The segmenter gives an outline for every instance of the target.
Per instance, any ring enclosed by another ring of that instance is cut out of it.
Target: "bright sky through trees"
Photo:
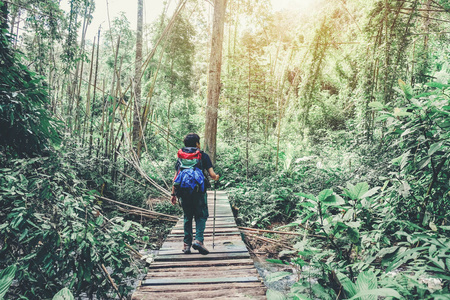
[[[96,0],[95,2],[96,8],[93,14],[94,17],[92,22],[88,29],[87,35],[87,39],[92,40],[101,25],[103,30],[109,28],[108,21],[108,11],[109,11],[110,22],[122,12],[124,12],[132,27],[135,30],[137,22],[137,0],[129,0],[125,1],[121,0]],[[274,11],[278,11],[286,9],[293,10],[306,11],[312,8],[317,1],[318,0],[270,0]],[[164,1],[160,0],[144,0],[144,24],[152,23],[162,12],[164,8]],[[169,14],[176,6],[178,1],[173,0],[169,0]],[[70,7],[67,0],[63,0],[61,4],[66,11],[69,11]],[[205,0],[205,6],[210,4]]]

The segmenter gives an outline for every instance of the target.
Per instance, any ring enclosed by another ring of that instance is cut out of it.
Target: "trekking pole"
[[[218,181],[215,181],[214,184],[214,208],[213,225],[213,250],[215,246],[215,229],[216,213],[216,186],[218,183]]]

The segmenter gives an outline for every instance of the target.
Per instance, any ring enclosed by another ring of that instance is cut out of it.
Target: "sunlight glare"
[[[313,7],[321,1],[315,0],[271,0],[272,7],[274,11],[291,10],[297,10],[305,12],[307,12],[313,8]]]

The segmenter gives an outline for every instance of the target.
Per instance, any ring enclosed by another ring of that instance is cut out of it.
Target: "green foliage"
[[[2,77],[0,93],[0,150],[4,155],[14,157],[34,156],[39,154],[49,148],[52,142],[59,142],[60,140],[57,130],[58,126],[57,122],[51,117],[47,107],[49,101],[46,84],[43,78],[30,71],[26,65],[22,64],[21,59],[23,58],[20,52],[15,52],[10,49],[10,42],[8,33],[2,30],[0,37],[0,79]]]
[[[12,266],[7,267],[0,272],[0,299],[3,300],[5,295],[7,292],[15,277],[17,269],[16,265],[12,265]]]
[[[63,287],[68,287],[76,296],[83,292],[100,297],[109,297],[111,286],[103,275],[102,264],[111,268],[110,275],[119,286],[120,294],[126,295],[130,287],[120,284],[127,276],[135,276],[136,272],[127,245],[133,245],[143,229],[139,224],[117,217],[108,220],[99,213],[102,209],[96,203],[95,192],[88,192],[83,181],[79,180],[74,170],[63,160],[53,155],[43,158],[13,160],[7,168],[3,168],[0,177],[0,200],[2,208],[0,219],[4,220],[0,230],[3,244],[0,253],[2,259],[1,268],[16,261],[17,265],[16,280],[20,283],[11,288],[9,293],[33,299],[49,298]],[[45,282],[45,285],[36,285],[35,282]]]
[[[53,300],[74,300],[74,297],[70,290],[67,288],[63,288],[56,294],[55,295],[52,299]]]

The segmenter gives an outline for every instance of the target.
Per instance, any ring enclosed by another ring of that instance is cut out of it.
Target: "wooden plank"
[[[176,285],[170,286],[170,290],[175,292],[192,291],[218,290],[223,289],[230,289],[228,290],[237,289],[253,289],[265,286],[260,282],[246,282],[244,283],[225,283],[227,284],[219,283],[209,283],[197,284],[199,283],[184,285]],[[158,286],[140,286],[138,291],[156,292],[160,292],[164,293],[168,292],[168,288],[166,285]]]
[[[150,276],[152,274],[156,274],[160,273],[160,274],[177,272],[182,273],[202,273],[209,272],[211,271],[211,267],[203,267],[199,266],[195,267],[191,266],[186,267],[187,266],[180,268],[173,268],[153,269],[148,272],[147,276]],[[230,266],[226,265],[228,266],[216,266],[215,265],[214,270],[218,272],[227,271],[245,271],[252,270],[256,272],[256,270],[253,266],[247,265],[238,265]]]
[[[183,272],[178,271],[166,272],[158,272],[148,273],[146,277],[147,279],[164,278],[168,279],[175,278],[201,278],[205,277],[205,274],[210,274],[212,270],[209,267],[208,272],[200,272],[194,268],[189,271]],[[241,277],[258,276],[257,270],[253,269],[244,269],[228,270],[218,271],[214,268],[214,276],[219,277]]]
[[[209,250],[211,254],[214,253],[246,253],[248,252],[246,247],[234,246],[236,247],[228,247],[220,245],[215,245],[215,247],[210,249]],[[175,248],[163,249],[159,250],[158,255],[192,255],[190,254],[184,254],[182,251],[181,247],[179,247]],[[196,254],[198,250],[192,250],[192,254]]]
[[[241,233],[238,231],[232,231],[234,232],[229,232],[217,233],[216,231],[216,236],[234,235],[239,235],[239,237]],[[169,234],[168,237],[184,237],[184,234]],[[205,232],[204,234],[205,238],[206,236],[210,236],[212,237],[213,232]]]
[[[188,255],[184,254],[185,255],[175,255],[177,254],[169,255],[161,255],[157,256],[154,260],[155,262],[172,261],[170,262],[181,261],[189,261],[202,260],[200,261],[209,260],[222,260],[237,259],[241,259],[250,258],[249,252],[240,252],[218,253],[211,253],[207,255],[198,254],[194,252]]]
[[[234,232],[234,233],[238,232],[241,233],[238,231],[236,231],[236,226],[229,228],[216,227],[215,229],[215,233],[225,233]],[[184,230],[180,229],[176,229],[172,230],[171,234],[184,234]],[[204,233],[213,233],[213,228],[208,228],[204,230]],[[193,230],[194,235],[196,231],[195,229],[194,229]]]
[[[250,266],[254,265],[253,260],[249,259],[238,259],[236,260],[213,260],[207,261],[209,260],[191,261],[189,262],[189,266],[196,267],[207,267],[239,265],[250,265]],[[149,266],[149,270],[155,268],[182,268],[187,267],[186,262],[180,261],[174,262],[154,262]]]
[[[260,282],[257,276],[250,276],[248,277],[232,277],[212,278],[208,277],[204,278],[182,278],[160,279],[147,279],[142,281],[141,285],[145,286],[148,285],[179,285],[183,284],[204,283],[235,283]]]

